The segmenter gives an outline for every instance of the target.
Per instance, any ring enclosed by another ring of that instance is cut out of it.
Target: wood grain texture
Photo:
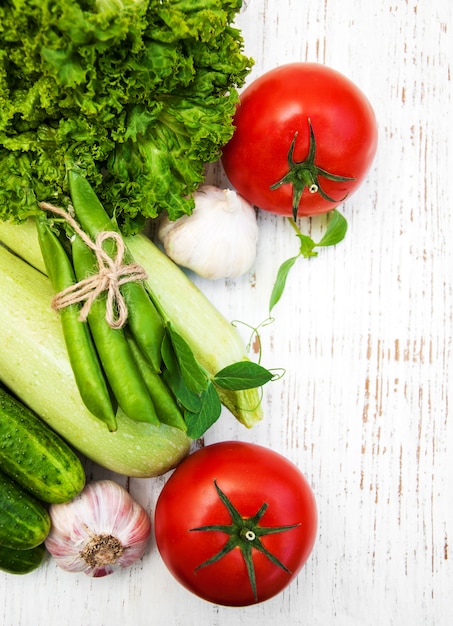
[[[309,261],[301,260],[292,270],[284,297],[274,310],[275,322],[261,329],[264,366],[285,368],[287,375],[267,387],[264,398],[265,419],[252,430],[245,430],[226,412],[205,438],[206,443],[232,438],[270,445],[298,464],[313,486],[319,507],[319,536],[312,556],[294,583],[281,595],[261,605],[240,610],[210,605],[185,592],[167,573],[153,543],[141,564],[99,581],[62,572],[50,561],[35,573],[19,578],[0,574],[0,622],[8,626],[117,626],[273,625],[277,622],[296,626],[388,626],[405,623],[417,626],[448,626],[452,623],[453,563],[450,550],[453,534],[452,460],[453,428],[449,404],[453,350],[453,228],[451,179],[453,175],[452,70],[453,4],[448,0],[426,2],[375,0],[324,0],[316,3],[299,0],[248,0],[238,18],[248,52],[256,61],[250,79],[277,65],[296,60],[321,61],[346,74],[362,88],[376,109],[380,137],[378,154],[364,186],[340,208],[350,223],[346,241]],[[298,249],[293,230],[283,219],[259,213],[260,239],[256,264],[250,273],[234,281],[195,281],[227,317],[256,325],[266,318],[270,292],[279,264]],[[152,511],[165,478],[126,481],[132,493]],[[302,229],[323,230],[323,219],[301,221]],[[209,176],[214,183],[225,181],[219,167],[212,167]],[[89,477],[113,476],[88,463]]]

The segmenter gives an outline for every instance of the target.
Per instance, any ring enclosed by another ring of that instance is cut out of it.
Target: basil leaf
[[[192,439],[198,439],[217,421],[221,414],[222,406],[216,390],[213,384],[209,381],[207,388],[201,395],[200,407],[197,412],[186,411],[184,416],[187,426],[187,435]]]
[[[213,381],[219,388],[231,390],[244,390],[263,386],[273,378],[273,374],[268,370],[260,365],[250,361],[240,361],[224,368],[215,375]]]

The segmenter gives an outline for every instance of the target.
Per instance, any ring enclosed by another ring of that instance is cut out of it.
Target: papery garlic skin
[[[220,188],[210,185],[201,185],[194,195],[195,205],[193,213],[172,221],[165,217],[161,219],[157,231],[157,235],[167,255],[177,264],[193,271],[200,276],[209,279],[232,278],[243,275],[251,268],[255,260],[258,237],[258,228],[256,212],[253,206],[233,190]]]
[[[82,492],[70,502],[51,505],[49,511],[52,524],[50,532],[45,541],[46,548],[61,568],[70,572],[83,572],[90,577],[101,577],[113,573],[115,569],[129,567],[143,556],[151,533],[151,523],[149,515],[141,505],[137,503],[123,487],[111,480],[101,480],[89,483]]]

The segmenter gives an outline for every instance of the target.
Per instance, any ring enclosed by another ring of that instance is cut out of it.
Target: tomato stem
[[[246,531],[243,535],[245,539],[251,542],[255,541],[256,535],[253,531],[254,530],[246,530]]]
[[[215,563],[235,548],[239,548],[244,559],[254,598],[257,603],[258,599],[256,577],[252,553],[252,549],[260,551],[275,565],[290,574],[290,570],[262,544],[260,537],[271,534],[284,532],[299,526],[300,522],[295,524],[277,527],[266,527],[258,525],[268,507],[268,503],[263,503],[255,515],[251,517],[243,517],[214,480],[215,488],[220,499],[230,513],[231,525],[208,525],[190,529],[190,531],[213,531],[226,533],[229,537],[221,550],[195,568],[195,571]]]
[[[348,194],[346,194],[342,199],[336,200],[325,193],[319,182],[319,176],[337,182],[343,182],[355,179],[330,173],[315,164],[316,148],[316,140],[310,118],[308,118],[309,130],[310,134],[308,155],[304,161],[296,162],[293,157],[298,134],[297,130],[295,133],[289,149],[287,158],[289,169],[287,173],[279,180],[270,186],[270,190],[276,190],[284,184],[291,184],[293,187],[292,209],[293,219],[296,220],[302,195],[306,187],[311,194],[320,193],[321,197],[330,202],[338,203],[344,201]]]

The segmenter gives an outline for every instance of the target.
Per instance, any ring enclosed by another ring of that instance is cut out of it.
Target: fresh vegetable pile
[[[155,536],[160,555],[175,579],[207,601],[239,607],[272,598],[292,581],[311,553],[317,530],[316,503],[309,484],[297,467],[279,454],[253,444],[226,441],[189,454],[192,439],[200,438],[220,416],[223,404],[247,428],[262,418],[260,389],[274,374],[250,359],[240,336],[175,263],[209,278],[234,277],[249,270],[255,261],[258,228],[256,214],[259,208],[287,217],[300,242],[299,252],[280,265],[269,301],[269,313],[280,299],[290,270],[298,258],[316,256],[317,248],[337,244],[346,235],[347,223],[336,207],[362,183],[376,152],[377,131],[373,110],[365,97],[346,77],[317,64],[294,63],[266,73],[238,95],[253,62],[243,54],[241,33],[232,24],[241,0],[7,0],[0,5],[0,317],[0,433],[0,569],[17,574],[29,573],[42,563],[46,549],[63,569],[100,578],[143,557],[152,529],[150,514],[121,487],[109,480],[88,483],[77,452],[111,471],[131,477],[154,477],[177,467],[159,495],[155,513]],[[234,189],[223,190],[203,184],[206,164],[220,159]],[[299,230],[298,217],[329,213],[323,238],[316,242]],[[142,232],[149,218],[160,218],[155,228],[166,255]]]
[[[88,458],[113,471],[130,476],[148,477],[162,474],[178,464],[189,451],[191,438],[199,437],[220,415],[222,403],[247,427],[262,418],[259,387],[273,375],[250,361],[240,336],[178,268],[143,235],[137,235],[147,218],[163,213],[178,216],[193,211],[192,193],[202,181],[205,164],[216,159],[233,132],[231,123],[238,97],[237,92],[252,64],[242,52],[241,33],[230,24],[242,3],[233,1],[111,1],[77,2],[24,0],[1,3],[0,12],[0,242],[0,291],[2,303],[0,361],[0,380],[45,422]],[[94,284],[86,299],[80,298],[85,286]]]
[[[347,232],[347,222],[337,207],[361,186],[373,161],[377,147],[377,124],[373,109],[365,94],[347,77],[322,64],[298,62],[277,67],[263,74],[246,86],[242,92],[233,121],[235,131],[232,138],[222,149],[221,163],[230,183],[244,204],[254,205],[259,210],[285,216],[299,239],[299,252],[285,261],[279,268],[269,301],[269,314],[281,298],[289,271],[299,257],[308,258],[318,255],[318,248],[334,245],[342,241]],[[158,233],[168,255],[177,262],[192,269],[202,276],[217,278],[230,276],[229,263],[206,245],[198,248],[195,255],[191,245],[194,238],[204,236],[210,220],[196,213],[179,218],[172,227],[165,218]],[[232,258],[246,259],[250,256],[253,264],[256,241],[237,236],[237,218],[230,212],[230,219],[222,218],[222,231],[211,236],[218,250],[228,250]],[[324,234],[318,242],[300,231],[297,218],[323,215]],[[252,265],[244,261],[241,272],[246,272]],[[250,230],[248,220],[242,219],[244,231]],[[213,199],[213,213],[216,205]]]
[[[192,438],[200,437],[220,415],[222,400],[248,426],[260,418],[258,387],[273,376],[262,367],[226,360],[220,371],[207,371],[176,327],[178,322],[169,317],[150,286],[142,284],[148,275],[134,260],[122,237],[142,227],[144,218],[164,212],[175,216],[193,209],[191,193],[201,181],[205,163],[219,156],[219,148],[231,137],[237,85],[242,83],[251,63],[243,54],[240,33],[229,24],[241,3],[130,2],[58,3],[26,1],[1,6],[0,92],[4,101],[0,121],[0,171],[5,171],[1,192],[1,218],[16,222],[35,217],[44,266],[56,294],[52,304],[60,313],[66,347],[79,393],[87,409],[111,431],[117,431],[117,407],[132,420],[179,428]],[[236,391],[250,390],[237,398]]]

